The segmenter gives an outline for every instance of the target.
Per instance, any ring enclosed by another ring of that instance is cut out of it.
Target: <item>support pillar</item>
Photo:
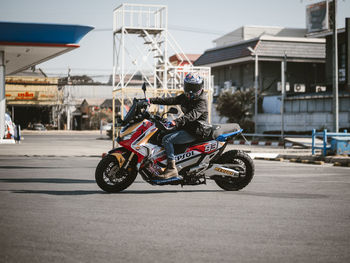
[[[339,132],[339,104],[338,85],[338,51],[337,30],[337,21],[336,17],[337,13],[337,1],[335,0],[333,2],[333,20],[334,18],[333,25],[333,130],[335,133]]]
[[[57,130],[60,130],[60,121],[61,113],[59,107],[59,106],[56,107],[57,117]]]
[[[5,112],[6,108],[5,91],[5,53],[4,51],[0,51],[0,141],[2,140],[5,134]]]
[[[255,128],[254,126],[254,131],[257,135],[258,131],[257,127],[258,117],[258,79],[259,75],[258,62],[258,55],[256,51],[255,52],[255,60],[254,85],[254,104],[255,102],[254,109],[254,122]]]
[[[286,59],[283,59],[281,63],[281,139],[284,140],[284,106],[285,88],[285,84],[286,82],[285,77]]]
[[[67,116],[67,130],[71,130],[71,117],[70,106],[68,103],[66,112]]]

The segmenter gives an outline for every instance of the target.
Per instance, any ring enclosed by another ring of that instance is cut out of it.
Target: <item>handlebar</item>
[[[141,107],[142,108],[147,108],[148,105],[149,107],[149,101],[146,99],[139,99],[137,102],[137,106]]]
[[[165,120],[159,116],[155,115],[151,115],[151,113],[149,119],[154,122],[157,128],[165,131],[171,131],[175,129],[176,128],[175,126],[171,127],[166,126],[167,120]]]
[[[130,114],[128,119],[127,117],[122,123],[122,126],[126,125],[127,123],[136,117],[137,119],[141,118],[148,119],[154,122],[155,123],[157,128],[166,131],[171,131],[175,129],[175,127],[168,127],[166,124],[167,122],[168,121],[159,116],[150,114],[146,109],[150,104],[149,105],[149,100],[145,99],[138,99],[134,98],[133,104],[130,110],[127,115]],[[144,111],[140,110],[144,109]]]

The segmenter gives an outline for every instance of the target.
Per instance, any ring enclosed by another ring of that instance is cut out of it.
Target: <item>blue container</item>
[[[350,155],[350,138],[348,137],[332,137],[331,142],[331,146],[332,152],[337,155]]]

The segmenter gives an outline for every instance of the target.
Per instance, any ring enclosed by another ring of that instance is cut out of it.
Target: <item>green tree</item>
[[[68,81],[68,77],[64,77],[59,79],[58,83],[62,85],[71,84],[76,85],[76,84],[80,85],[85,84],[100,84],[99,82],[95,82],[92,78],[86,75],[76,75],[74,76],[70,76],[69,80]]]
[[[228,117],[228,122],[238,123],[246,132],[254,132],[254,122],[250,119],[252,119],[252,114],[254,111],[254,89],[249,89],[245,91],[237,91],[233,93],[230,91],[223,92],[219,97],[217,101],[217,106],[216,108],[220,116]]]

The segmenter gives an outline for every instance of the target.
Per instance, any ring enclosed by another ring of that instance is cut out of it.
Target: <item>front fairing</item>
[[[155,127],[154,123],[148,120],[143,120],[143,121],[136,123],[129,127],[128,127],[120,134],[118,143],[123,147],[130,151],[135,153],[138,157],[138,162],[141,162],[144,158],[150,154],[151,145],[149,143],[150,138],[155,134],[158,129]]]

